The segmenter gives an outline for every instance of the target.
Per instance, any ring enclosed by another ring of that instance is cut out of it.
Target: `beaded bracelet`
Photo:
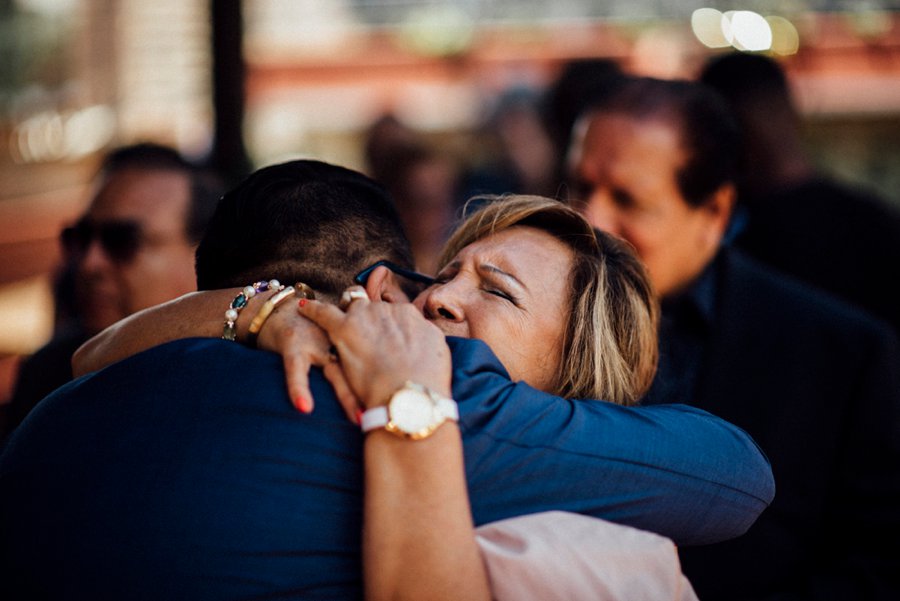
[[[298,282],[293,286],[288,286],[269,298],[260,309],[251,322],[248,330],[247,343],[250,346],[255,346],[257,337],[267,319],[281,303],[291,296],[295,295],[300,298],[315,299],[315,294],[312,288],[302,282]]]
[[[235,341],[236,337],[236,322],[240,313],[247,305],[250,299],[257,294],[271,289],[281,291],[284,287],[278,280],[273,279],[268,281],[259,281],[247,286],[233,299],[225,313],[225,319],[222,338],[231,341]]]

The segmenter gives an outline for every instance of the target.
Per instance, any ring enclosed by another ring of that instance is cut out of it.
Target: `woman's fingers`
[[[284,311],[276,311],[260,334],[259,348],[275,351],[282,356],[288,393],[292,403],[297,409],[305,413],[312,412],[314,401],[309,384],[308,372],[312,366],[324,367],[335,360],[331,352],[331,343],[323,329],[296,312]]]
[[[304,413],[310,413],[313,408],[313,398],[309,386],[308,373],[311,365],[306,355],[284,354],[283,361],[287,382],[289,396],[294,407]]]
[[[315,300],[301,299],[298,304],[298,310],[299,314],[309,319],[327,332],[332,332],[345,322],[346,316],[344,312],[336,306],[327,303],[323,303]]]
[[[299,301],[299,313],[325,329],[335,347],[345,384],[359,402],[368,407],[383,403],[407,380],[414,380],[445,394],[449,394],[450,374],[450,357],[443,334],[411,305],[396,305],[380,302],[370,302],[361,287],[346,290],[343,302],[348,305],[345,313],[335,306],[308,300]],[[347,412],[353,406],[348,395],[344,407]]]
[[[330,343],[323,331],[308,320],[304,320],[303,327],[297,328],[285,333],[285,341],[280,352],[282,353],[289,395],[294,405],[301,411],[307,413],[312,412],[314,401],[309,385],[308,372],[312,366],[324,367],[333,362],[335,358],[330,351]]]
[[[323,373],[333,388],[336,396],[348,418],[354,423],[358,423],[358,414],[360,410],[360,404],[336,356],[329,350],[323,369]],[[348,317],[341,309],[333,305],[312,300],[303,299],[298,302],[298,312],[330,334],[337,331],[346,321]],[[368,299],[361,287],[355,287],[362,291],[362,295],[352,289],[348,289],[342,297],[341,303],[349,308],[353,303],[364,299],[367,304]]]

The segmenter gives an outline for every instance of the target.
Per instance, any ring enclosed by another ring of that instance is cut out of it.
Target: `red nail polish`
[[[355,420],[357,425],[361,425],[361,421],[363,412],[362,409],[357,409],[355,413]]]
[[[309,401],[305,397],[299,396],[296,399],[295,404],[301,412],[306,413],[310,413],[311,410]]]
[[[299,300],[298,305],[301,308],[305,307],[306,303],[307,303],[307,299],[304,298]]]

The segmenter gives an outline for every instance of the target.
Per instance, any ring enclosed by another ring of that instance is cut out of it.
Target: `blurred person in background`
[[[518,85],[505,90],[488,105],[486,116],[477,131],[477,145],[484,155],[469,162],[460,187],[459,201],[464,202],[475,196],[490,194],[507,194],[514,193],[554,197],[558,191],[554,168],[555,149],[543,122],[541,110],[541,96],[539,91],[526,86]]]
[[[392,196],[411,245],[416,269],[427,274],[435,274],[439,255],[455,223],[456,198],[460,170],[451,157],[444,155],[430,146],[419,134],[388,115],[377,120],[370,128],[366,139],[365,152],[369,171],[374,179],[386,187]]]
[[[72,379],[71,356],[86,339],[115,322],[135,312],[195,290],[194,251],[222,192],[222,186],[215,177],[189,162],[173,149],[158,144],[142,143],[113,150],[104,160],[98,173],[90,206],[74,225],[64,229],[61,235],[66,277],[70,287],[72,323],[56,334],[53,339],[22,363],[9,407],[8,431],[14,429],[43,397]]]
[[[662,303],[659,372],[644,403],[684,402],[707,410],[745,429],[760,445],[771,461],[777,489],[774,502],[743,537],[714,545],[679,549],[685,572],[701,599],[897,599],[900,594],[900,560],[895,547],[900,531],[900,356],[896,337],[884,322],[761,264],[722,244],[734,206],[739,133],[728,106],[712,89],[694,82],[633,78],[579,120],[570,158],[576,204],[594,225],[631,241],[646,265]]]
[[[758,54],[733,53],[716,57],[707,63],[700,76],[701,81],[717,89],[732,107],[742,129],[743,151],[738,178],[738,198],[741,214],[735,225],[736,244],[759,260],[841,297],[887,320],[900,333],[900,292],[895,283],[900,281],[900,212],[872,192],[837,181],[817,171],[807,155],[801,135],[801,118],[793,100],[785,73],[775,60]]]
[[[565,197],[564,187],[568,177],[566,159],[574,124],[584,109],[609,95],[625,77],[619,63],[612,59],[598,58],[575,59],[564,65],[561,71],[544,92],[540,107],[544,128],[554,148],[552,163],[552,185],[548,195],[556,197]]]

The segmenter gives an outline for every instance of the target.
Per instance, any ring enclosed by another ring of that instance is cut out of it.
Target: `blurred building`
[[[665,77],[690,77],[711,53],[753,48],[756,41],[737,26],[768,23],[769,51],[781,55],[808,120],[808,137],[813,153],[826,169],[848,179],[867,183],[897,201],[900,179],[900,0],[805,0],[747,4],[767,6],[769,13],[730,12],[734,1],[709,0],[706,17],[730,19],[728,31],[716,27],[708,39],[694,1],[614,0],[587,2],[580,0],[243,0],[244,38],[230,42],[241,45],[246,66],[246,117],[242,127],[250,156],[257,165],[303,155],[363,168],[362,134],[377,117],[389,112],[468,162],[482,160],[491,147],[479,143],[479,129],[504,91],[515,87],[541,90],[571,58],[614,57],[629,71]],[[188,155],[203,156],[210,148],[213,133],[209,0],[0,0],[0,251],[0,403],[17,356],[32,351],[47,339],[53,328],[49,279],[58,256],[56,238],[60,227],[80,212],[89,195],[86,187],[99,153],[113,145],[147,139],[175,145]]]

